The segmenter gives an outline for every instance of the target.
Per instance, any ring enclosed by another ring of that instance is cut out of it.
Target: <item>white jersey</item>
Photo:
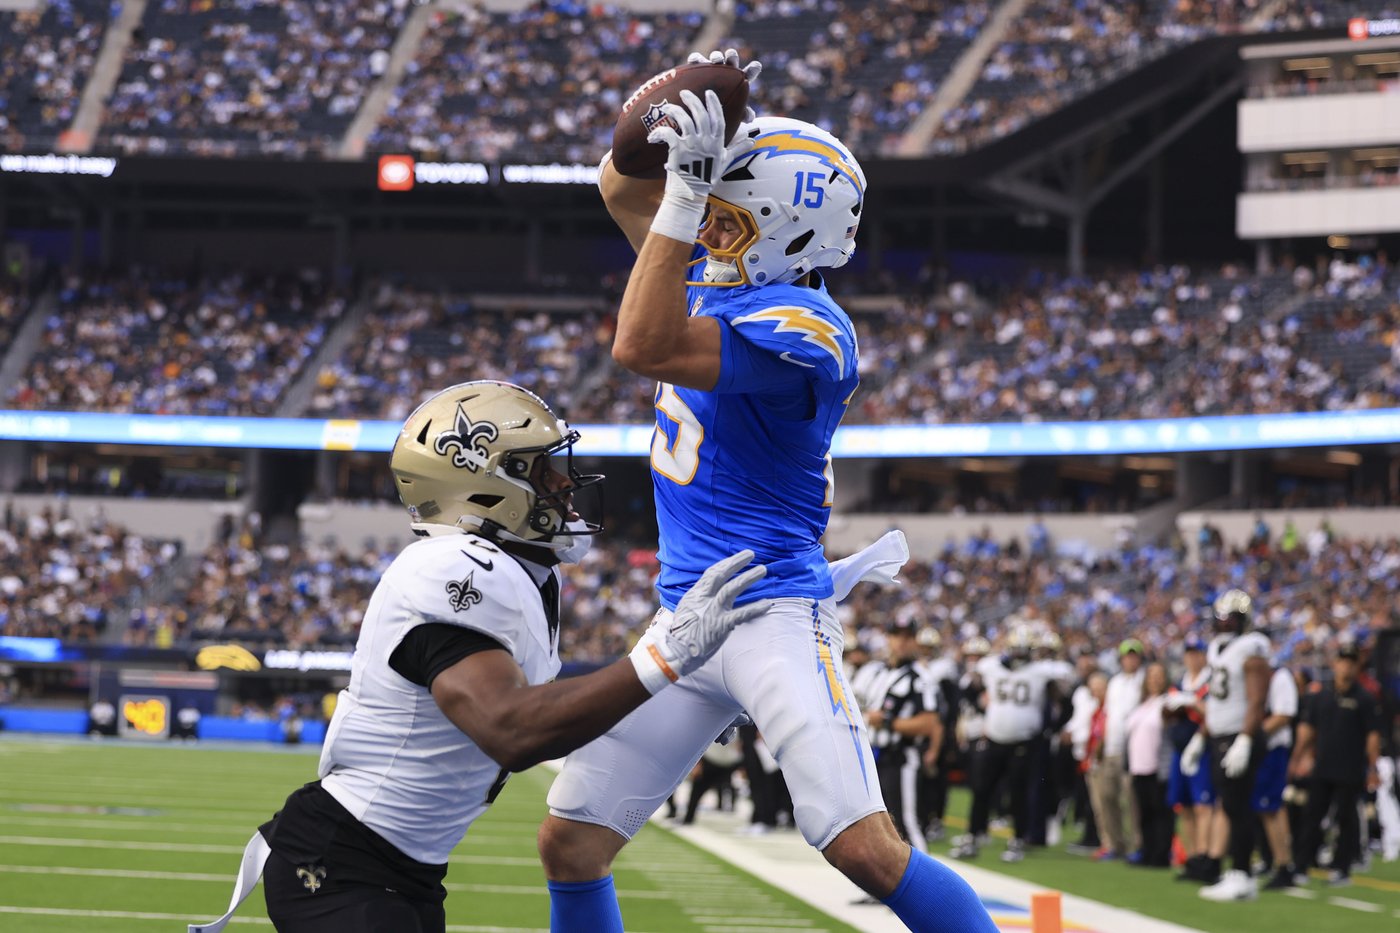
[[[1211,671],[1211,687],[1205,703],[1205,727],[1212,737],[1235,735],[1243,731],[1247,710],[1247,696],[1245,680],[1245,665],[1249,659],[1255,657],[1268,658],[1272,648],[1268,638],[1260,632],[1247,632],[1237,636],[1226,634],[1217,635],[1208,645],[1207,661]]]
[[[538,586],[558,571],[520,562],[474,535],[448,534],[419,540],[406,548],[389,566],[370,599],[356,647],[349,686],[342,691],[325,740],[319,768],[322,785],[350,813],[411,858],[427,864],[442,864],[494,797],[507,773],[444,715],[428,689],[409,682],[389,667],[390,656],[411,629],[426,622],[447,623],[478,631],[501,643],[523,670],[530,685],[550,681],[559,671],[557,630],[551,632]]]
[[[1053,681],[1068,682],[1074,677],[1074,667],[1067,662],[1055,660],[1032,661],[1014,669],[1006,668],[999,657],[993,656],[983,659],[977,667],[987,692],[985,728],[986,737],[1000,744],[1010,744],[1028,741],[1043,729],[1047,685]]]
[[[950,681],[955,684],[959,681],[959,673],[957,665],[953,659],[944,657],[915,661],[915,670],[935,689],[939,689],[943,681]]]
[[[1266,700],[1266,716],[1281,715],[1296,719],[1299,709],[1299,695],[1296,682],[1291,672],[1284,668],[1275,670],[1271,679]],[[1267,743],[1267,749],[1292,747],[1293,741],[1293,728],[1290,724],[1284,726],[1269,736]]]

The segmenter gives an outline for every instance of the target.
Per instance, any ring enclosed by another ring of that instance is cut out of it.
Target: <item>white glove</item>
[[[725,145],[726,127],[722,105],[714,91],[706,90],[704,102],[690,90],[681,90],[681,104],[667,103],[661,108],[669,121],[660,123],[648,136],[648,143],[665,143],[668,148],[664,196],[650,228],[654,232],[688,244],[693,242],[704,216],[708,198],[714,182],[732,160],[751,150],[754,144],[741,126],[730,146]]]
[[[1244,734],[1239,734],[1221,759],[1221,766],[1227,777],[1236,778],[1244,774],[1248,767],[1252,749],[1252,738]]]
[[[1183,751],[1180,763],[1180,767],[1182,774],[1188,777],[1195,776],[1199,770],[1205,749],[1205,737],[1199,730],[1192,738]]]
[[[1172,690],[1167,696],[1164,704],[1166,709],[1171,710],[1178,710],[1194,705],[1195,699],[1193,695],[1184,691],[1178,690]]]
[[[739,52],[735,49],[731,48],[723,51],[712,51],[707,57],[704,53],[696,52],[691,53],[687,60],[687,64],[723,64],[740,70],[744,73],[746,80],[752,83],[757,79],[763,68],[761,62],[754,60],[741,67],[739,63]],[[746,107],[744,122],[751,122],[756,119],[756,114],[751,107]]]
[[[653,694],[699,667],[717,650],[734,626],[762,615],[771,608],[772,600],[760,600],[736,608],[734,600],[751,585],[766,576],[766,566],[759,565],[739,574],[753,559],[754,551],[745,550],[719,561],[708,568],[680,601],[666,624],[654,623],[643,635],[629,656],[643,685]]]

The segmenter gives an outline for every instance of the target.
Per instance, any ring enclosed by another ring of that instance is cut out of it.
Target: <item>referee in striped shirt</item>
[[[887,669],[878,683],[866,716],[876,760],[876,768],[882,793],[891,818],[902,837],[919,851],[927,851],[924,835],[919,826],[917,798],[920,772],[925,752],[942,744],[942,724],[938,714],[937,686],[922,676],[916,663],[919,658],[916,626],[909,620],[892,622],[886,633]]]

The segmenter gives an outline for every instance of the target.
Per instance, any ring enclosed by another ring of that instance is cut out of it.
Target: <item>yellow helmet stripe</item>
[[[800,152],[815,155],[849,180],[863,197],[863,185],[859,173],[847,160],[847,155],[839,149],[819,139],[804,135],[795,130],[781,130],[762,135],[757,138],[753,152],[780,155],[787,153]]]

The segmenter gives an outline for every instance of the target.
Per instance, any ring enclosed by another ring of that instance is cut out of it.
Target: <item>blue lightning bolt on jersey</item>
[[[743,548],[754,549],[756,562],[768,565],[767,578],[743,593],[741,603],[768,597],[828,597],[834,592],[821,543],[829,518],[834,484],[829,456],[832,437],[857,386],[857,344],[852,322],[819,281],[816,288],[793,285],[723,288],[690,286],[687,295],[691,315],[707,315],[721,322],[722,366],[715,390],[707,392],[661,383],[656,394],[657,427],[652,442],[651,458],[660,535],[658,591],[663,605],[671,609],[710,564]]]

